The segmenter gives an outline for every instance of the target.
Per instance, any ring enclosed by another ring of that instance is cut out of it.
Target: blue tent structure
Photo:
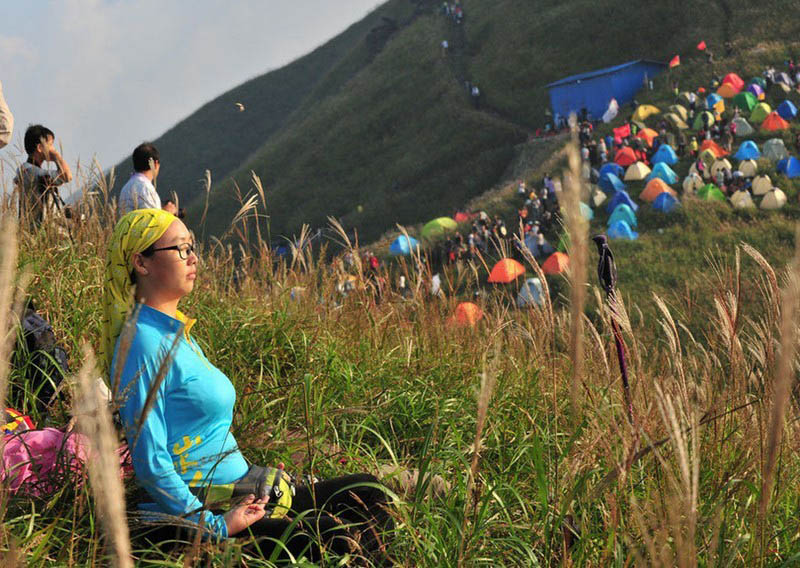
[[[629,226],[634,227],[638,226],[638,221],[634,212],[627,204],[620,204],[613,210],[608,220],[607,225],[610,226],[618,221],[625,221]]]
[[[653,203],[653,208],[664,213],[668,213],[672,211],[680,205],[679,200],[674,196],[668,192],[663,192],[657,196]]]
[[[705,100],[706,109],[711,109],[720,101],[724,99],[721,96],[715,93],[711,93]]]
[[[632,230],[630,226],[624,221],[617,221],[608,228],[607,234],[610,239],[617,239],[636,240],[638,237],[638,233]]]
[[[779,161],[777,166],[777,170],[785,175],[789,178],[794,178],[800,176],[800,160],[792,156]]]
[[[652,164],[665,163],[670,166],[679,162],[678,157],[673,148],[667,144],[662,144],[654,155],[651,160]]]
[[[536,305],[542,306],[544,304],[544,300],[542,286],[540,279],[535,277],[533,278],[528,278],[522,286],[518,294],[516,301],[517,307],[521,308]]]
[[[599,173],[601,177],[607,173],[611,173],[621,179],[624,177],[625,171],[623,167],[618,164],[614,162],[609,162],[600,167]]]
[[[658,178],[670,185],[677,183],[679,179],[678,176],[666,162],[660,162],[655,165],[650,174],[646,179],[648,181]]]
[[[419,244],[417,240],[412,237],[406,237],[405,235],[401,235],[390,244],[390,253],[395,256],[407,256],[419,248]]]
[[[624,204],[631,208],[634,212],[638,211],[639,207],[632,199],[626,191],[622,190],[616,192],[611,199],[608,204],[606,209],[609,213],[613,212],[615,208],[619,205]]]
[[[590,221],[594,219],[594,213],[592,209],[585,202],[580,202],[579,206],[581,215],[587,220]]]
[[[798,114],[798,110],[796,106],[789,100],[785,100],[777,107],[776,111],[783,119],[789,121],[795,118]]]
[[[599,180],[598,185],[606,194],[613,194],[617,191],[624,190],[626,186],[617,176],[611,173],[606,173],[601,176]]]
[[[582,109],[586,110],[590,118],[600,119],[607,109],[612,98],[616,99],[620,106],[632,101],[636,93],[641,89],[645,79],[651,79],[666,68],[666,64],[648,60],[637,60],[618,65],[567,77],[547,85],[549,92],[553,115],[566,118],[572,113],[581,114]]]
[[[761,158],[761,153],[758,147],[754,141],[748,140],[741,144],[739,148],[734,157],[739,160],[753,160]]]

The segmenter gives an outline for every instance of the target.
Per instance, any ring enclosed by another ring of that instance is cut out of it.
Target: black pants
[[[274,554],[277,560],[290,560],[290,555],[296,559],[303,555],[317,563],[321,558],[323,548],[338,555],[350,554],[355,557],[364,557],[378,565],[388,561],[383,546],[386,538],[390,538],[394,527],[393,520],[386,510],[387,500],[377,478],[368,474],[355,474],[318,482],[312,486],[307,485],[299,486],[293,499],[290,513],[282,519],[263,518],[235,537],[247,537],[249,532],[256,540],[245,547],[248,553],[269,558]],[[146,538],[152,542],[180,540],[191,543],[192,537],[185,532],[171,526],[147,531]]]

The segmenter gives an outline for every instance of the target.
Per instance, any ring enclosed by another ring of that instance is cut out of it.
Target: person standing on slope
[[[177,214],[177,208],[171,200],[166,202],[163,206],[153,183],[160,172],[160,156],[156,147],[151,143],[145,143],[141,144],[134,149],[132,157],[134,173],[121,190],[118,205],[120,217],[136,209],[162,209],[172,214]]]

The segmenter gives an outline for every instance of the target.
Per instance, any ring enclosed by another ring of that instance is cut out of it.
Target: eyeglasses
[[[159,251],[173,250],[177,250],[180,258],[184,260],[188,258],[191,253],[196,255],[194,243],[180,243],[182,244],[167,247],[157,248],[150,249],[149,253],[153,253]],[[145,254],[146,250],[141,254]],[[150,256],[146,254],[145,256]]]

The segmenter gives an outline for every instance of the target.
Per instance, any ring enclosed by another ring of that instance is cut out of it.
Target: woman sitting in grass
[[[208,360],[190,333],[195,321],[177,310],[179,301],[192,291],[198,274],[198,263],[191,234],[180,220],[165,211],[148,209],[129,212],[116,225],[108,251],[104,287],[103,361],[107,364],[117,397],[138,484],[145,488],[153,502],[141,507],[169,521],[157,531],[160,538],[174,539],[178,525],[201,528],[206,536],[218,539],[253,533],[262,551],[281,547],[296,557],[305,554],[318,561],[323,547],[338,554],[384,558],[379,532],[392,531],[393,523],[386,510],[385,494],[372,475],[352,475],[295,488],[283,470],[247,464],[230,430],[236,394],[231,381]],[[228,504],[240,496],[240,504]]]

